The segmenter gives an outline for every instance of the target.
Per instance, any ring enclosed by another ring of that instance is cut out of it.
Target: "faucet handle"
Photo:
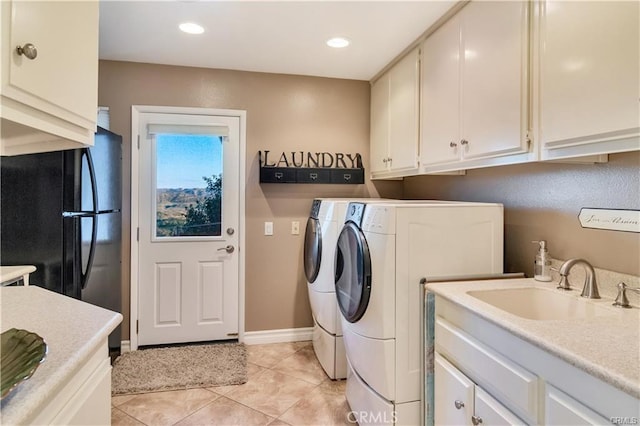
[[[558,284],[557,289],[568,291],[572,291],[568,280],[568,275],[566,275],[560,274],[560,280]]]
[[[626,295],[626,290],[634,291],[640,293],[640,288],[636,288],[628,287],[625,282],[621,282],[617,285],[618,293],[614,302],[612,305],[615,306],[625,308],[632,308]]]

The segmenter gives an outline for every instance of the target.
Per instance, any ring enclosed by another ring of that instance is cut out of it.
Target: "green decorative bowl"
[[[47,346],[43,339],[37,334],[25,330],[12,328],[4,332],[0,336],[0,378],[1,384],[0,399],[4,398],[17,386],[23,381],[29,379],[34,373],[38,367],[45,359],[47,352]]]

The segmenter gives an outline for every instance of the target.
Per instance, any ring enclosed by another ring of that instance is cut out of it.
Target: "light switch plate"
[[[298,221],[292,221],[291,224],[291,234],[294,235],[299,235],[300,233],[300,222]]]
[[[272,236],[273,234],[273,222],[265,222],[264,225],[264,235],[267,236]]]

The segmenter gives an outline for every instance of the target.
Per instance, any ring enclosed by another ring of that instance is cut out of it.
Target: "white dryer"
[[[369,420],[387,419],[397,424],[417,424],[421,422],[422,400],[421,391],[424,387],[424,371],[423,367],[424,345],[422,341],[423,301],[421,278],[501,273],[503,269],[503,207],[499,204],[424,201],[420,203],[388,203],[376,204],[350,203],[344,225],[339,235],[335,255],[335,281],[337,301],[342,317],[343,338],[348,361],[347,399],[353,412],[373,413]],[[367,417],[358,420],[367,424]]]
[[[307,281],[308,294],[314,322],[313,337],[313,345],[315,354],[326,373],[332,379],[345,379],[347,375],[346,358],[342,336],[341,315],[338,309],[335,293],[334,256],[338,234],[344,223],[345,214],[349,203],[355,201],[373,203],[395,201],[387,199],[369,199],[319,198],[313,200],[309,217],[306,225],[304,245],[304,269]]]

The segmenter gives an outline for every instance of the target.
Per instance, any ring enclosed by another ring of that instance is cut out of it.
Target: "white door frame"
[[[139,123],[139,114],[146,113],[186,114],[239,117],[240,122],[240,152],[239,177],[240,183],[239,206],[238,253],[239,258],[238,321],[238,341],[244,343],[245,325],[245,205],[246,167],[246,111],[242,110],[182,107],[132,105],[131,138],[131,219],[130,296],[130,342],[131,350],[138,350],[138,339],[136,323],[138,318],[138,296],[139,242],[137,238],[137,230],[139,226],[139,151],[138,147]]]

